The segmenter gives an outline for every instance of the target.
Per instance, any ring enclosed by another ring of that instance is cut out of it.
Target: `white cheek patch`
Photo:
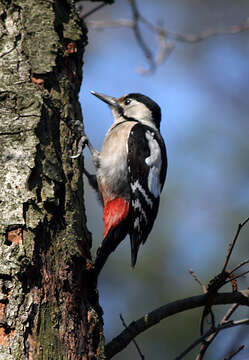
[[[145,135],[148,142],[149,147],[150,151],[150,156],[145,159],[145,163],[150,167],[148,179],[148,187],[150,191],[155,197],[159,196],[161,191],[160,176],[161,167],[162,163],[160,146],[154,137],[154,133],[148,130]]]
[[[124,109],[124,114],[126,117],[133,118],[140,122],[141,123],[154,128],[156,129],[156,127],[153,121],[152,120],[152,114],[151,112],[146,105],[133,99],[131,103],[128,107]]]

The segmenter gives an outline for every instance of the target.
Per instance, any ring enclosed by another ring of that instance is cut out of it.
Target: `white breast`
[[[105,190],[107,199],[114,198],[118,195],[124,195],[125,198],[129,197],[129,188],[127,178],[127,145],[128,139],[131,129],[137,122],[125,122],[108,131],[107,135],[104,141],[100,155],[100,166],[97,172],[97,177],[100,188]]]

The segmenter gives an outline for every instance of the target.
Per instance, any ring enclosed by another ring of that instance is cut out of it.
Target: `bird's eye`
[[[124,103],[125,105],[129,105],[131,102],[131,100],[129,99],[125,99]]]

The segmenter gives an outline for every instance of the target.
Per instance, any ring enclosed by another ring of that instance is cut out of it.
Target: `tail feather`
[[[140,246],[140,242],[136,241],[136,238],[134,238],[133,234],[130,234],[130,238],[131,254],[131,266],[134,268],[136,264],[138,252]]]
[[[126,219],[119,224],[118,228],[113,228],[111,229],[103,240],[97,251],[94,267],[95,267],[95,271],[97,275],[100,273],[107,260],[109,256],[117,247],[125,237],[127,233],[128,220]]]

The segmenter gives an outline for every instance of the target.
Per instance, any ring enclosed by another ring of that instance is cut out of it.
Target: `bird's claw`
[[[84,134],[80,139],[78,145],[77,154],[70,157],[73,159],[78,158],[82,153],[85,146],[88,142],[88,139],[86,135]]]

